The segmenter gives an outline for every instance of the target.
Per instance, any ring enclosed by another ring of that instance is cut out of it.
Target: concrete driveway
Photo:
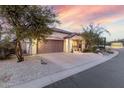
[[[26,88],[39,87],[43,87],[50,84],[63,79],[70,76],[80,72],[88,69],[104,62],[110,59],[118,54],[118,52],[113,53],[115,54],[109,55],[102,55],[91,53],[57,53],[41,54],[28,57],[26,57],[24,62],[20,63],[17,63],[15,59],[13,60],[9,60],[1,62],[0,63],[0,87],[21,87]],[[47,64],[48,65],[45,65],[41,64],[41,58],[43,58],[46,60]]]
[[[92,53],[49,53],[47,54],[43,54],[39,55],[50,61],[51,62],[52,62],[62,67],[63,68],[67,69],[70,68],[82,65],[87,64],[91,62],[94,62],[100,60],[104,60],[105,56]]]

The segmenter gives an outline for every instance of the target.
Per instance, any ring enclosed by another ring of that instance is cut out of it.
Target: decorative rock
[[[45,60],[46,59],[41,58],[41,64],[47,65],[45,64],[47,64]]]
[[[41,64],[47,64],[47,63],[41,60]]]

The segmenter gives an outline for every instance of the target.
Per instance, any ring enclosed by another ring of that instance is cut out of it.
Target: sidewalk
[[[34,56],[27,58],[28,60],[22,63],[17,64],[16,62],[10,63],[11,62],[7,63],[4,62],[4,63],[5,64],[0,63],[0,67],[1,65],[1,64],[5,67],[4,68],[0,68],[0,72],[2,71],[9,75],[13,75],[12,76],[9,81],[5,84],[5,87],[16,87],[30,88],[39,87],[43,87],[50,84],[62,79],[63,79],[72,75],[88,69],[104,62],[110,59],[118,54],[119,53],[115,51],[114,54],[108,55],[110,56],[106,56],[90,53],[55,53],[43,54],[35,56]],[[42,65],[40,62],[41,56],[46,59],[48,61],[46,65]],[[5,66],[4,65],[6,64],[10,64]],[[6,66],[6,71],[5,69]],[[1,73],[0,75],[1,77]]]

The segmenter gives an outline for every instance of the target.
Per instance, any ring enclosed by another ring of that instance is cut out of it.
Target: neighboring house
[[[111,44],[111,48],[123,48],[124,47],[122,42],[112,42]]]
[[[46,42],[41,41],[43,40],[38,41],[40,40],[33,40],[32,44],[30,41],[26,40],[26,41],[22,43],[23,52],[29,54],[34,54],[47,53],[62,52],[68,52],[66,53],[73,52],[82,52],[85,46],[85,43],[81,36],[80,37],[79,33],[74,33],[67,31],[56,28],[55,28],[52,34],[53,35],[51,35],[48,37]]]

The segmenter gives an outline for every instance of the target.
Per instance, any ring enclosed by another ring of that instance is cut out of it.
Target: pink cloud
[[[54,6],[56,10],[56,11],[58,14],[58,16],[62,24],[61,24],[63,28],[66,28],[64,29],[68,28],[76,30],[77,29],[81,29],[80,25],[81,25],[85,24],[84,25],[92,22],[99,23],[108,23],[108,22],[110,23],[116,21],[121,18],[123,18],[124,10],[123,12],[124,6],[113,6],[115,5],[111,6],[113,5],[107,6],[99,6],[97,5],[93,6],[95,5],[89,6],[91,5],[87,6],[74,6],[76,5],[66,6],[62,5],[60,6]]]
[[[124,24],[124,5],[98,5],[100,6],[96,5],[79,5],[81,6],[77,5],[76,6],[74,5],[56,5],[58,6],[54,6],[55,10],[58,14],[58,18],[62,24],[59,26],[57,27],[70,31],[82,31],[82,27],[80,26],[84,26],[93,22],[94,23],[100,24],[99,23],[104,26],[110,31],[111,35],[112,36],[107,36],[107,40],[113,40],[119,38],[124,38],[124,30],[123,32]]]

